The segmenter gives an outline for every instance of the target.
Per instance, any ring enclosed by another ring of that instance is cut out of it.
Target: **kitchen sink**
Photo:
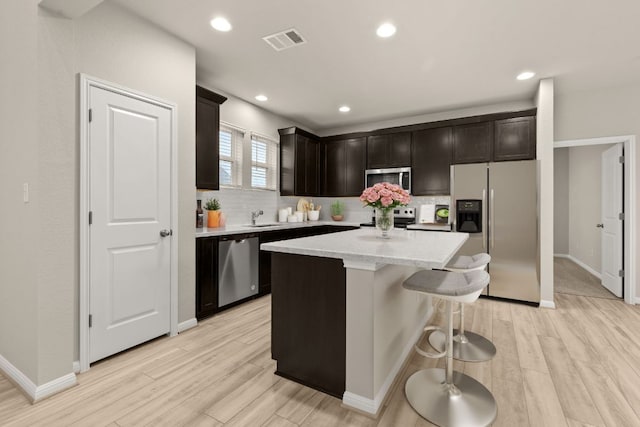
[[[250,224],[245,225],[243,226],[255,228],[266,227],[270,227],[280,225],[276,223],[263,223],[261,224],[254,224],[256,225]]]

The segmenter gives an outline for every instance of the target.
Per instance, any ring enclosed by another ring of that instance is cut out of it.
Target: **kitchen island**
[[[341,398],[346,405],[371,414],[377,414],[391,386],[433,311],[430,298],[402,289],[402,282],[419,269],[443,268],[468,238],[468,234],[399,230],[392,231],[390,239],[380,239],[374,227],[264,244],[260,248],[272,252],[272,356],[277,362],[277,374]]]

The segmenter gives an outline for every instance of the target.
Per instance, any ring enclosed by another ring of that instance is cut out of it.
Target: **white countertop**
[[[244,233],[255,233],[267,231],[282,230],[320,226],[326,225],[350,227],[354,226],[359,227],[360,223],[344,221],[308,221],[306,222],[302,222],[290,223],[286,222],[278,223],[269,223],[269,226],[254,227],[249,225],[228,225],[224,227],[212,228],[204,228],[201,230],[196,230],[196,238],[214,236],[220,236]],[[257,224],[261,224],[259,220]]]
[[[275,252],[343,259],[345,264],[359,264],[373,266],[389,264],[413,266],[426,269],[443,268],[468,238],[468,233],[448,233],[395,229],[390,233],[391,239],[382,239],[378,237],[380,233],[377,229],[369,227],[359,229],[323,235],[262,244],[260,249]]]

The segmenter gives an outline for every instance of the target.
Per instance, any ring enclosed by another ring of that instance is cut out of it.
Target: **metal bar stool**
[[[475,301],[489,282],[489,274],[483,270],[461,273],[433,270],[423,270],[414,274],[403,283],[403,288],[446,300],[447,321],[445,369],[436,368],[420,370],[410,376],[405,385],[405,394],[410,404],[422,417],[439,426],[487,426],[495,420],[497,413],[497,405],[491,392],[479,382],[471,377],[453,370],[453,313],[452,306],[454,302],[467,303]]]
[[[480,362],[492,359],[496,353],[496,349],[493,343],[485,337],[470,331],[465,331],[464,322],[464,304],[460,303],[460,316],[459,329],[454,329],[453,346],[453,358],[457,360],[471,362]],[[471,256],[459,256],[453,259],[444,269],[454,272],[463,273],[480,270],[484,270],[491,259],[490,255],[485,253],[481,253]],[[445,346],[446,336],[441,330],[436,330],[429,337],[429,342],[432,347],[438,351],[444,351]]]

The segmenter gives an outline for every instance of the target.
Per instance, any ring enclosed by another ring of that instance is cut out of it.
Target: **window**
[[[252,160],[251,167],[251,188],[275,190],[277,184],[276,180],[277,164],[277,143],[269,138],[253,133],[252,132],[251,139]]]
[[[221,123],[219,135],[219,175],[220,185],[227,186],[242,187],[242,148],[244,136],[244,131],[226,124]]]

